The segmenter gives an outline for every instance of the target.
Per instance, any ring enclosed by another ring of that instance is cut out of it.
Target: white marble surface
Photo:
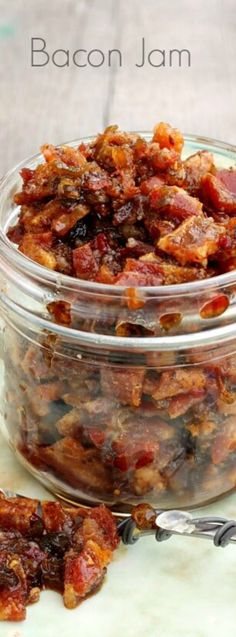
[[[74,611],[64,609],[61,597],[55,593],[47,591],[42,593],[40,602],[28,608],[26,621],[22,623],[5,623],[0,625],[0,637],[122,637],[183,637],[234,637],[236,620],[235,590],[236,568],[236,546],[231,545],[225,549],[216,549],[211,542],[197,539],[175,537],[165,543],[158,545],[153,538],[142,539],[135,546],[119,548],[108,570],[106,580],[100,592],[86,601]],[[46,490],[35,481],[20,465],[8,448],[4,440],[0,436],[0,485],[30,496],[50,497]],[[209,512],[234,518],[236,517],[236,494],[205,509],[203,513]]]

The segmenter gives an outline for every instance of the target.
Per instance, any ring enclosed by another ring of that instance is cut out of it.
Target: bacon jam
[[[183,135],[164,122],[155,127],[152,139],[148,141],[136,134],[123,132],[113,125],[91,142],[76,147],[44,145],[42,151],[45,161],[33,169],[25,168],[21,171],[22,189],[13,199],[19,208],[18,222],[8,230],[8,237],[26,257],[51,270],[83,281],[97,284],[96,289],[104,290],[104,286],[124,286],[118,320],[113,320],[111,301],[105,316],[100,298],[96,311],[89,316],[75,314],[76,291],[70,297],[52,299],[45,310],[52,326],[52,332],[42,333],[37,339],[18,333],[9,325],[6,329],[5,379],[6,389],[5,418],[14,444],[27,461],[71,496],[95,502],[101,501],[127,510],[145,496],[154,505],[189,505],[208,500],[235,487],[236,478],[236,355],[216,360],[196,358],[191,350],[181,361],[177,352],[148,352],[138,365],[113,362],[111,356],[100,362],[92,355],[84,360],[60,349],[60,338],[53,333],[53,323],[69,328],[101,334],[105,322],[110,335],[119,337],[164,336],[180,333],[183,318],[182,295],[174,308],[163,302],[157,313],[149,313],[140,288],[171,285],[174,295],[175,285],[202,281],[233,270],[236,265],[236,170],[218,168],[211,153],[202,149],[186,159],[182,159]],[[198,308],[198,321],[208,322],[226,314],[229,303],[228,294],[221,290],[203,301]],[[192,332],[199,330],[197,323],[192,322]]]
[[[115,521],[109,510],[102,506],[91,509],[68,507],[54,501],[45,501],[40,504],[37,500],[21,497],[7,498],[0,494],[0,620],[20,621],[26,618],[26,606],[39,600],[41,590],[50,588],[62,594],[65,607],[70,609],[74,608],[89,595],[97,591],[103,582],[108,565],[119,542]]]
[[[184,141],[180,132],[161,122],[155,127],[152,141],[147,141],[136,134],[122,132],[115,126],[110,126],[92,142],[75,148],[66,146],[56,147],[46,144],[41,149],[46,161],[34,170],[26,168],[21,171],[23,182],[22,190],[15,195],[15,201],[21,208],[18,223],[8,231],[9,238],[18,244],[20,251],[43,266],[77,278],[107,284],[134,286],[151,286],[181,283],[204,278],[227,271],[231,266],[229,262],[235,251],[235,225],[232,221],[236,211],[236,170],[217,170],[213,156],[208,151],[200,151],[183,161],[181,155]]]

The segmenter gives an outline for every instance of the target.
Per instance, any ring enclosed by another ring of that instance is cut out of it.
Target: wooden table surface
[[[236,144],[235,110],[236,98],[236,21],[235,0],[144,0],[0,0],[0,174],[25,157],[35,152],[43,142],[57,143],[97,132],[109,123],[117,123],[128,129],[150,129],[159,120],[169,121],[186,132],[199,133]],[[69,49],[72,54],[77,48],[107,50],[113,48],[119,48],[123,55],[122,66],[108,68],[106,64],[98,68],[79,68],[72,64],[68,67],[58,68],[51,63],[41,68],[31,66],[31,37],[44,38],[50,55],[58,48]],[[146,64],[142,69],[135,66],[140,56],[142,36],[148,49],[190,49],[192,66],[156,68]]]

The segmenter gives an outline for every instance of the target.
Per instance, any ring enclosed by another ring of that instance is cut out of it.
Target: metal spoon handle
[[[182,529],[178,531],[178,523],[180,527],[177,514],[176,527],[174,529],[173,520],[168,529],[168,514],[170,518],[172,513],[178,513],[169,511],[159,514],[157,511],[156,525],[153,529],[143,530],[139,528],[131,517],[121,522],[118,526],[119,533],[124,544],[132,544],[142,537],[153,535],[159,543],[168,539],[173,535],[206,539],[213,541],[214,545],[222,548],[230,544],[236,544],[236,521],[221,517],[208,517],[194,518],[187,512],[179,512],[182,517],[181,521]],[[183,523],[183,514],[186,514],[185,529]],[[167,519],[165,519],[165,514]]]

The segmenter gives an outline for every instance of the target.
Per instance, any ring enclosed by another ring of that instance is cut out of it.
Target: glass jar
[[[0,262],[3,382],[1,404],[2,428],[18,458],[35,476],[55,494],[72,501],[91,505],[103,502],[117,512],[128,513],[133,505],[143,501],[162,508],[190,507],[203,504],[233,489],[236,481],[236,272],[230,272],[211,279],[173,286],[128,289],[78,280],[44,268],[21,254],[5,235],[19,212],[13,201],[14,194],[20,187],[19,171],[24,165],[33,168],[43,159],[38,155],[18,166],[1,181],[0,218]],[[185,140],[185,157],[202,148],[213,152],[217,166],[229,167],[235,162],[236,150],[228,145],[202,138],[187,136]]]

